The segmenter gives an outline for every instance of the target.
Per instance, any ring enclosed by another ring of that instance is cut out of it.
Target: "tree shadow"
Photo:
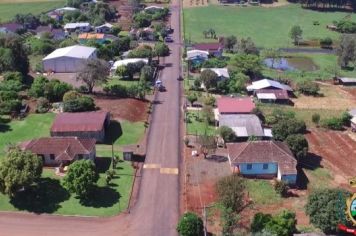
[[[36,184],[28,188],[24,191],[17,193],[14,197],[10,199],[10,203],[16,208],[20,210],[24,210],[35,213],[39,214],[44,213],[53,213],[61,207],[60,203],[68,199],[69,199],[70,195],[65,188],[62,187],[59,180],[50,178],[41,178]]]
[[[297,168],[298,173],[297,177],[296,186],[297,188],[302,190],[306,190],[309,183],[309,180],[304,171],[302,168]]]
[[[98,173],[105,173],[108,169],[109,171],[110,166],[112,161],[111,158],[103,157],[97,157],[95,161],[96,169]]]
[[[314,153],[312,153],[308,152],[307,156],[303,158],[300,158],[299,162],[298,164],[300,168],[304,168],[310,170],[314,170],[318,168],[322,167],[321,164],[322,157]]]
[[[12,131],[12,130],[8,124],[6,124],[0,123],[0,133],[5,132],[7,132]]]
[[[119,122],[115,120],[111,120],[109,125],[106,130],[106,133],[104,143],[105,144],[111,145],[112,144],[119,138],[121,137],[123,132],[122,133],[122,128],[120,123]]]
[[[107,186],[103,187],[99,186],[94,186],[92,192],[88,198],[86,199],[80,199],[80,203],[85,206],[87,207],[102,208],[110,207],[117,203],[120,200],[121,196],[118,192],[111,188]]]

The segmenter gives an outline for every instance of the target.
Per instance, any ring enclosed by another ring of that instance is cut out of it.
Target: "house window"
[[[268,164],[263,164],[263,168],[264,170],[268,169]]]
[[[50,160],[55,160],[55,155],[54,154],[50,154]]]
[[[247,164],[247,170],[251,170],[252,168],[252,164]]]

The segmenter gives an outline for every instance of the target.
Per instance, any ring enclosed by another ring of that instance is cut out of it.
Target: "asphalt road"
[[[60,235],[83,236],[100,235],[98,236],[125,235],[166,236],[177,235],[175,228],[179,215],[179,177],[177,173],[179,166],[179,142],[181,141],[179,132],[180,102],[180,83],[177,79],[180,74],[180,52],[181,48],[180,33],[180,0],[173,0],[172,7],[171,26],[174,30],[173,38],[175,43],[170,43],[171,55],[160,62],[167,65],[159,77],[168,91],[158,93],[154,107],[151,128],[148,138],[148,145],[145,166],[143,170],[140,188],[136,204],[131,208],[130,213],[108,218],[82,217],[70,217],[16,213],[0,213],[0,236],[25,236],[29,235],[54,236]]]

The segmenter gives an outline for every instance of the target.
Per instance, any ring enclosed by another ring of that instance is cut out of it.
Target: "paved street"
[[[179,145],[180,139],[179,134],[180,94],[178,77],[180,72],[180,11],[179,0],[173,0],[171,25],[174,30],[174,43],[170,43],[171,55],[160,62],[168,65],[161,74],[161,79],[167,91],[158,94],[151,125],[151,129],[148,139],[148,146],[145,167],[142,172],[142,178],[137,202],[128,214],[107,218],[63,217],[59,216],[12,213],[0,213],[0,235],[11,236],[39,235],[43,236],[70,235],[83,235],[87,236],[94,235],[104,236],[119,235],[132,235],[163,236],[176,235],[175,227],[179,216],[179,177],[178,173],[179,163]]]

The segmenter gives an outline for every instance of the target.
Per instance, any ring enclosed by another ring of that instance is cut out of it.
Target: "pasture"
[[[297,4],[291,4],[287,6],[273,8],[255,7],[250,7],[244,8],[236,6],[221,6],[211,5],[207,7],[191,8],[184,9],[184,28],[185,39],[193,42],[210,41],[215,39],[205,38],[202,32],[212,27],[216,32],[217,36],[223,36],[234,35],[239,38],[244,37],[251,37],[254,42],[260,47],[270,47],[277,48],[293,46],[292,41],[289,36],[290,28],[294,25],[300,25],[303,31],[303,40],[312,40],[329,37],[335,40],[339,37],[339,33],[328,30],[326,26],[336,20],[337,21],[342,19],[350,14],[342,12],[321,12],[303,9]],[[349,16],[356,21],[356,14]],[[320,25],[313,25],[314,21],[318,21]]]
[[[16,0],[12,1],[8,0],[0,0],[0,22],[7,22],[13,19],[14,16],[19,13],[24,14],[33,13],[31,14],[37,15],[41,13],[47,12],[54,9],[65,6],[65,1],[63,0]]]

